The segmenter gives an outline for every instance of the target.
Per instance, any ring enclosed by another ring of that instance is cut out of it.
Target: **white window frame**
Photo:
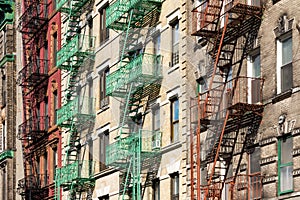
[[[277,48],[277,53],[276,58],[277,56],[276,68],[277,88],[277,94],[278,94],[282,93],[281,82],[282,82],[281,77],[281,69],[283,65],[282,64],[283,60],[282,55],[282,49],[283,45],[282,45],[284,41],[290,38],[292,39],[292,45],[293,43],[292,33],[291,32],[287,32],[289,33],[285,34],[281,37],[276,40]]]
[[[248,103],[252,104],[253,103],[252,100],[252,79],[249,78],[259,78],[261,77],[261,73],[260,71],[260,76],[259,77],[255,77],[253,76],[254,60],[253,58],[257,56],[260,56],[260,63],[261,63],[261,59],[260,50],[259,48],[256,50],[254,50],[253,54],[248,56],[247,63],[247,77],[249,77],[248,81],[247,85],[248,83]],[[261,64],[260,65],[260,69],[261,71]]]

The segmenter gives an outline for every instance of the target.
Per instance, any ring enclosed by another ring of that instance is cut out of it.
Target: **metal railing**
[[[37,59],[36,61],[32,61],[28,62],[25,66],[19,73],[18,80],[18,84],[22,86],[33,86],[37,85],[44,80],[43,79],[43,78],[48,76],[48,68],[49,60],[43,59]]]
[[[20,24],[19,22],[18,28],[22,33],[26,33],[33,34],[37,33],[37,31],[41,29],[41,28],[46,22],[48,20],[47,15],[49,13],[45,13],[48,11],[47,4],[42,3],[39,1],[35,1],[37,2],[33,3],[27,7],[22,15],[19,20]]]
[[[95,37],[93,36],[81,35],[79,34],[75,36],[62,47],[57,53],[57,64],[56,62],[57,67],[61,67],[64,63],[68,62],[68,66],[73,65],[71,64],[76,65],[77,58],[75,62],[71,58],[75,57],[73,56],[82,56],[86,55],[91,54],[94,52],[95,42]]]
[[[81,97],[77,96],[66,104],[56,111],[56,115],[57,123],[58,126],[63,125],[64,122],[69,121],[77,117],[79,118],[82,116],[91,116],[91,117],[95,116],[96,111],[95,110],[95,98],[91,97]],[[79,123],[84,123],[84,121],[79,121]]]
[[[95,173],[95,172],[99,171],[100,166],[99,163],[91,160],[85,160],[83,161],[76,161],[60,168],[57,168],[55,174],[55,182],[59,185],[70,183],[75,180],[82,179],[87,179],[92,178],[92,177]]]
[[[221,85],[210,90],[200,94],[200,118],[207,118],[212,116],[218,112],[227,111],[225,110],[234,105],[239,103],[248,104],[261,104],[263,95],[262,96],[264,79],[260,78],[243,77],[239,76]]]
[[[122,66],[116,71],[108,75],[106,79],[106,94],[111,95],[115,92],[122,88],[129,83],[135,81],[144,84],[150,83],[160,78],[161,78],[161,60],[162,60],[160,55],[155,55],[149,54],[143,53],[145,54],[141,54],[129,62],[129,63]]]
[[[19,125],[18,134],[18,139],[23,140],[36,140],[44,136],[48,130],[49,126],[49,117],[47,116],[39,116],[35,117],[31,117],[27,120],[21,124]]]

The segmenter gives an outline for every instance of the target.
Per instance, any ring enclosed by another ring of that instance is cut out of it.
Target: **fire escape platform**
[[[56,175],[55,180],[58,185],[65,187],[66,190],[70,189],[69,185],[70,186],[75,184],[82,187],[81,189],[86,188],[84,187],[89,187],[94,184],[95,180],[91,177],[95,172],[96,169],[101,165],[97,162],[88,160],[78,161],[78,160],[74,162],[65,166],[56,169]]]
[[[262,8],[257,6],[253,6],[240,3],[235,4],[223,14],[220,18],[227,13],[231,16],[228,23],[224,41],[225,44],[233,40],[243,34],[249,32],[250,29],[253,29],[253,26],[259,26],[254,28],[259,28],[260,23],[262,14]],[[216,20],[211,21],[207,21],[203,27],[198,27],[200,28],[191,34],[195,36],[200,36],[207,39],[213,38],[214,39],[218,37],[223,32],[223,28],[215,25],[219,18],[214,19]],[[205,18],[201,20],[206,20]]]
[[[133,133],[129,136],[124,138],[120,138],[115,142],[109,145],[106,151],[106,165],[113,166],[117,168],[124,169],[128,166],[128,158],[132,157],[136,153],[140,151],[142,164],[141,169],[149,167],[149,162],[153,160],[156,156],[160,154],[161,143],[162,133],[159,131],[152,131],[140,130],[139,133]],[[137,144],[137,146],[132,146],[133,144]]]
[[[73,1],[67,0],[53,0],[56,1],[56,10],[69,14],[71,10],[74,14],[75,13],[81,12],[82,7],[88,2],[91,0],[71,0]],[[72,6],[71,4],[70,6],[70,2],[73,2]]]
[[[72,69],[77,69],[81,66],[82,66],[84,59],[89,58],[89,57],[94,55],[95,38],[94,36],[90,36],[82,35],[79,34],[75,36],[64,45],[57,53],[57,62],[56,64],[58,68],[68,70],[68,71]]]
[[[86,122],[94,122],[95,116],[96,115],[95,110],[95,98],[85,97],[77,97],[72,100],[71,100],[59,109],[56,113],[57,121],[57,125],[63,127],[71,127],[75,121],[75,125],[79,124],[83,124]]]
[[[35,117],[32,117],[25,121],[21,124],[19,125],[17,138],[20,140],[27,140],[28,145],[32,144],[32,143],[36,142],[44,136],[45,136],[48,130],[49,122],[49,117],[47,116],[39,116]]]
[[[47,65],[48,67],[49,60],[42,59],[38,59],[36,62],[32,61],[27,63],[23,69],[19,72],[18,79],[18,83],[20,86],[27,87],[34,87],[38,85],[42,82],[46,80],[49,76],[48,77],[48,72],[46,71]]]
[[[47,5],[45,4],[40,3],[36,4],[33,3],[28,7],[22,15],[19,20],[20,22],[18,26],[18,30],[22,33],[30,34],[34,35],[35,34],[47,23],[48,19],[44,9]],[[37,9],[42,6],[44,6],[44,8]]]
[[[159,17],[160,12],[161,0],[137,0],[127,1],[125,2],[121,0],[116,0],[112,5],[108,7],[107,12],[106,26],[109,28],[116,30],[126,30],[127,28],[129,13],[130,10],[134,9],[134,10],[131,23],[131,27],[137,28],[144,27],[142,26],[155,18]]]
[[[135,83],[134,85],[135,89],[137,89],[148,84],[150,84],[162,78],[161,71],[161,56],[157,55],[147,54],[145,53],[140,55],[121,67],[113,73],[109,74],[106,80],[107,89],[106,90],[106,94],[111,96],[122,97],[126,97],[126,86],[130,83]],[[120,62],[123,63],[125,62]]]

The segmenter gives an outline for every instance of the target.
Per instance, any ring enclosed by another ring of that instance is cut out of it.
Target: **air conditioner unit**
[[[152,143],[152,150],[156,150],[161,148],[161,141],[159,140],[154,140]]]

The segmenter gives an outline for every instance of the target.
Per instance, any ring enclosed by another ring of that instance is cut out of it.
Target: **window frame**
[[[154,55],[160,55],[161,53],[160,48],[161,50],[161,33],[159,32],[157,33],[153,36],[154,53]]]
[[[107,9],[109,4],[107,2],[105,5],[98,10],[99,14],[100,21],[99,24],[99,42],[100,46],[104,44],[105,42],[109,40],[109,36],[110,36],[109,32],[109,28],[106,27],[106,9]]]
[[[55,181],[56,177],[56,169],[58,166],[58,153],[57,149],[58,150],[57,146],[53,148],[52,147],[53,158],[52,163],[53,161],[52,165],[53,163],[53,182]]]
[[[286,67],[291,67],[291,72],[293,72],[293,42],[292,31],[288,31],[276,39],[276,43],[277,47],[276,46],[277,52],[276,66],[277,76],[277,94],[283,93],[288,91],[293,88],[294,82],[293,77],[293,73],[290,74],[290,84],[292,85],[284,87],[283,79],[284,80],[288,79],[285,77],[284,79],[282,78],[283,74],[282,70]],[[291,50],[292,54],[291,61],[287,63],[283,64],[283,43],[291,38]]]
[[[109,97],[110,96],[106,95],[106,81],[107,77],[109,74],[109,65],[99,72],[99,103],[100,110],[101,109],[102,109],[109,105]]]
[[[261,167],[259,161],[260,163],[261,153],[261,149],[259,145],[257,144],[251,148],[253,148],[253,151],[250,152],[248,158],[249,166],[248,171],[249,169],[250,181],[250,185],[251,187],[256,189],[256,192],[260,190],[259,194],[258,192],[253,193],[253,192],[250,188],[250,193],[251,199],[261,199],[262,195],[262,191],[261,193],[263,187],[260,176],[259,178],[257,177],[261,175]],[[252,163],[256,163],[255,165],[256,167],[258,162],[259,170],[255,171],[252,170]],[[252,159],[256,157],[254,157],[254,153],[258,153],[260,155],[258,159]],[[253,195],[258,195],[256,196]],[[254,184],[254,188],[253,186]]]
[[[108,168],[108,166],[106,166],[106,148],[108,147],[109,143],[109,129],[106,130],[99,134],[99,157],[100,167],[100,171],[102,171]],[[102,149],[102,145],[104,146]]]
[[[180,32],[179,19],[177,18],[170,23],[171,29],[171,63],[171,67],[173,67],[178,64],[179,64],[179,50],[180,36]]]
[[[248,103],[252,104],[261,102],[261,94],[260,87],[261,81],[258,79],[261,78],[261,60],[260,47],[258,47],[252,51],[248,58],[247,67],[247,77],[249,77],[248,82]],[[255,59],[258,58],[259,56],[259,65],[258,70],[259,68],[259,73],[257,76],[255,73],[256,69],[255,64]],[[256,91],[253,90],[256,89]],[[258,88],[258,92],[257,90]]]
[[[152,109],[152,130],[156,132],[156,131],[160,131],[160,106],[157,104],[153,106]],[[156,123],[158,121],[158,126],[157,128]],[[158,116],[158,119],[157,118]]]
[[[93,175],[93,166],[92,162],[93,164],[94,154],[94,142],[92,138],[89,138],[88,143],[88,152],[89,168],[89,174],[90,176]]]
[[[293,176],[290,177],[292,182],[292,189],[284,190],[286,191],[281,191],[281,172],[281,168],[288,167],[290,167],[291,166],[293,170],[293,137],[290,135],[285,136],[280,138],[278,138],[278,189],[278,196],[285,194],[290,193],[294,191],[294,181]],[[291,139],[292,144],[292,148],[290,154],[291,152],[291,157],[292,161],[287,163],[283,163],[282,165],[281,161],[282,145],[281,147],[282,141],[287,140],[287,139]]]
[[[171,183],[170,184],[170,198],[173,200],[179,200],[180,192],[179,176],[179,174],[180,173],[176,172],[172,174],[170,174]],[[177,187],[177,192],[176,190]]]
[[[170,139],[172,144],[173,143],[179,141],[179,99],[176,95],[175,97],[171,98],[170,101],[170,111],[171,117],[170,115],[171,130]],[[176,111],[174,110],[174,106],[176,109],[175,105],[176,106],[175,104],[177,104],[178,113],[177,111],[178,116],[177,117],[178,117],[176,120],[176,116],[175,115],[175,120],[174,117],[175,114],[176,115]],[[175,131],[174,126],[176,125],[178,126],[177,129],[177,138],[175,138]]]
[[[153,180],[152,183],[152,192],[153,190],[152,199],[155,200],[160,200],[160,182],[159,178],[157,178]]]

